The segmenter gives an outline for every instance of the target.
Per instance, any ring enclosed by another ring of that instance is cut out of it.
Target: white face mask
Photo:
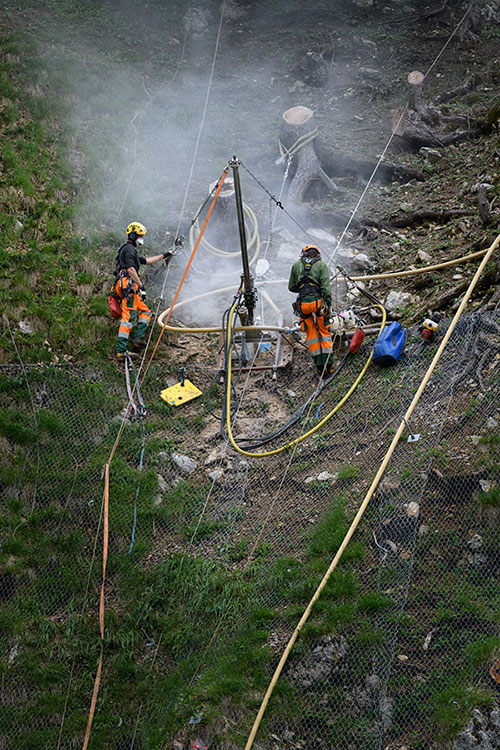
[[[142,237],[138,237],[136,241],[136,244],[140,246],[142,246],[144,242],[144,238]]]

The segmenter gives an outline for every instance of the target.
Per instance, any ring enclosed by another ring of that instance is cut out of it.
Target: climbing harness
[[[310,274],[313,264],[320,260],[319,257],[313,258],[301,257],[300,260],[303,265],[304,269],[303,275],[299,283],[299,299],[304,299],[305,297],[317,294],[319,290],[318,284],[310,279]]]

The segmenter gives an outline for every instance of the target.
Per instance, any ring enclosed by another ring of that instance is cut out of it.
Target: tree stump
[[[490,207],[487,194],[488,190],[488,185],[480,184],[478,190],[478,208],[481,220],[484,226],[492,223],[492,219]]]
[[[332,192],[339,192],[339,187],[333,182],[332,177],[359,177],[367,180],[372,174],[376,163],[369,160],[360,160],[332,149],[323,142],[318,133],[312,110],[304,106],[297,105],[286,111],[282,117],[280,133],[280,142],[285,154],[279,161],[284,162],[288,151],[292,151],[300,137],[309,142],[292,155],[289,173],[290,184],[289,189],[289,197],[293,202],[302,203],[310,186],[314,181],[319,182]],[[406,182],[412,179],[424,179],[421,172],[387,162],[378,165],[377,179],[383,182],[401,181]]]
[[[206,239],[215,247],[226,252],[236,252],[239,256],[239,249],[238,240],[239,234],[236,207],[234,181],[232,177],[228,176],[225,180],[214,207],[204,235]],[[200,218],[200,224],[206,215],[210,202],[209,200]],[[216,187],[217,181],[209,185],[209,194],[211,196]]]
[[[304,202],[306,193],[313,182],[319,181],[331,192],[338,193],[338,188],[322,167],[314,147],[314,140],[317,135],[318,130],[315,123],[313,111],[307,107],[299,105],[291,108],[283,113],[280,134],[280,141],[283,148],[287,152],[300,145],[299,151],[291,155],[291,172],[292,176],[289,188],[289,199],[296,204]],[[301,140],[302,145],[297,143]]]
[[[408,76],[408,104],[406,108],[397,108],[393,115],[393,131],[396,141],[401,146],[407,150],[418,150],[423,146],[440,147],[456,143],[479,134],[480,130],[477,121],[469,116],[456,114],[446,115],[437,107],[428,101],[424,75],[419,71],[411,71]]]

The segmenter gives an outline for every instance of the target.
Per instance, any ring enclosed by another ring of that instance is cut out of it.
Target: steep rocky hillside
[[[112,362],[116,331],[106,301],[116,249],[131,218],[148,224],[147,252],[152,255],[183,234],[233,152],[275,197],[284,186],[283,203],[299,225],[279,211],[247,171],[241,170],[245,200],[255,215],[271,281],[287,278],[291,261],[305,240],[301,227],[315,231],[326,255],[346,228],[337,260],[357,275],[423,267],[486,249],[498,233],[498,8],[490,3],[458,3],[361,0],[301,2],[163,2],[0,0],[0,232],[2,327],[0,334],[0,635],[0,750],[82,747],[97,673],[101,677],[88,748],[243,749],[277,661],[351,524],[441,339],[425,344],[418,325],[429,309],[442,313],[441,338],[481,258],[421,275],[365,281],[367,290],[383,301],[391,294],[390,316],[409,328],[405,355],[395,368],[370,367],[339,412],[336,408],[359,377],[373,347],[369,335],[357,356],[348,356],[338,376],[318,393],[316,373],[303,343],[291,340],[294,363],[280,371],[244,369],[239,347],[229,409],[237,441],[272,435],[268,442],[241,455],[228,445],[220,336],[178,332],[165,335],[138,394],[135,369],[129,369],[132,408],[123,369]],[[498,254],[492,258],[400,440],[365,515],[309,617],[276,686],[253,747],[262,750],[345,748],[360,750],[486,750],[500,745],[499,658],[500,317],[496,306]],[[334,195],[313,182],[302,206],[290,206],[277,144],[283,112],[296,105],[312,108],[324,149],[342,163]],[[445,117],[465,115],[478,126],[475,137],[421,151],[396,137],[347,230],[347,223],[391,134],[394,111],[408,102],[406,78],[411,70],[428,71],[427,99]],[[179,311],[177,321],[219,325],[239,282],[239,268],[225,268],[206,248],[199,251],[184,294],[227,289]],[[168,306],[186,266],[188,241],[165,277],[163,268],[148,277],[149,298],[159,310]],[[160,398],[160,391],[178,381],[181,367],[204,395],[177,409]],[[381,325],[377,310],[351,287],[349,299],[371,325]],[[288,321],[292,297],[276,283],[267,289]],[[260,364],[271,364],[275,348],[262,341]],[[335,361],[343,361],[346,345],[335,339]],[[479,212],[478,194],[486,196],[489,218]],[[102,492],[109,463],[109,494]],[[299,412],[295,424],[272,439]]]

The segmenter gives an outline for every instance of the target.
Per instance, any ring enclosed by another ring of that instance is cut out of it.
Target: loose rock
[[[196,470],[197,466],[197,462],[193,459],[185,455],[177,453],[173,453],[171,457],[173,461],[183,473],[188,474],[192,474]]]
[[[325,636],[317,646],[303,658],[299,664],[291,672],[291,677],[304,687],[308,687],[315,683],[328,677],[337,671],[339,662],[346,656],[348,649],[348,645],[346,639],[342,636],[337,641],[331,636]]]
[[[157,474],[158,487],[161,493],[162,492],[168,492],[168,485],[166,481],[162,475],[161,474]]]
[[[483,541],[482,536],[476,533],[471,537],[467,543],[471,550],[475,551],[479,549],[483,544]]]
[[[413,301],[413,297],[410,293],[394,291],[391,291],[388,295],[385,301],[385,306],[387,310],[392,311],[403,307]]]
[[[354,270],[358,270],[362,271],[371,269],[373,265],[372,261],[371,261],[367,255],[363,253],[359,253],[358,255],[353,256],[352,261],[352,266]]]
[[[308,233],[317,239],[326,243],[332,244],[336,244],[337,240],[335,236],[329,233],[322,229],[318,228],[312,228],[308,230]]]
[[[434,164],[438,162],[443,158],[443,155],[439,150],[428,147],[422,147],[419,152],[426,160],[429,164]]]
[[[321,481],[336,480],[338,476],[338,474],[337,473],[333,474],[328,473],[330,472],[325,471],[320,473],[317,477],[317,481]]]
[[[209,472],[208,477],[214,482],[215,482],[221,479],[224,473],[222,469],[216,469],[216,470]]]
[[[33,326],[29,322],[20,320],[18,325],[19,325],[20,330],[24,333],[33,334],[34,332]]]

